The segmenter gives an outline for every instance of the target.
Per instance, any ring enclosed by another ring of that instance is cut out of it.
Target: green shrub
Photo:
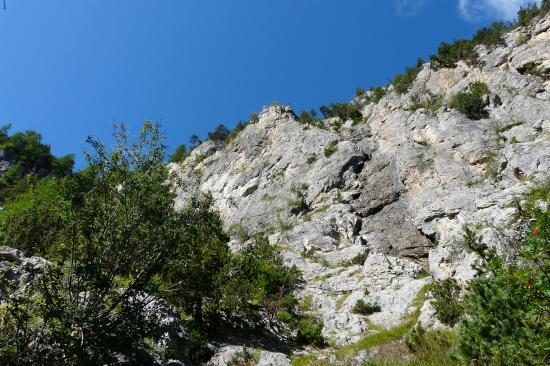
[[[247,122],[239,121],[235,127],[229,133],[226,138],[224,142],[227,143],[231,142],[233,140],[238,136],[240,132],[244,130],[249,123],[253,123],[251,122]]]
[[[377,312],[381,312],[381,307],[377,304],[366,303],[363,299],[359,299],[354,306],[352,310],[353,313],[362,315],[367,316]]]
[[[508,29],[507,25],[502,22],[494,22],[490,27],[486,27],[481,29],[475,34],[473,38],[473,42],[477,44],[482,44],[486,46],[491,46],[499,44],[503,44],[503,36]]]
[[[540,15],[540,10],[538,6],[534,3],[530,3],[532,4],[529,4],[525,7],[521,7],[517,14],[517,18],[516,23],[517,26],[521,26],[523,27],[529,25],[533,19],[539,15]]]
[[[355,96],[358,97],[364,94],[365,92],[365,90],[359,87],[357,87],[355,91]]]
[[[188,153],[187,148],[185,144],[180,144],[170,158],[169,161],[175,163],[182,162],[188,155]]]
[[[299,118],[298,117],[298,122],[304,124],[314,124],[317,120],[317,112],[313,109],[311,109],[310,112],[304,111],[301,112]]]
[[[459,328],[460,350],[466,360],[476,360],[477,364],[514,365],[547,365],[550,334],[550,301],[548,295],[550,291],[550,280],[548,276],[550,272],[550,212],[548,208],[550,192],[548,183],[531,191],[527,199],[527,203],[520,212],[522,220],[527,229],[524,240],[519,243],[509,243],[519,251],[513,258],[505,258],[497,254],[494,248],[490,248],[470,230],[466,230],[466,241],[469,247],[479,255],[481,263],[475,267],[479,275],[468,283],[468,291],[464,299],[464,316]]]
[[[433,117],[439,109],[444,105],[444,95],[438,95],[434,96],[430,94],[425,97],[425,99],[421,101],[417,95],[413,95],[411,99],[412,99],[412,103],[408,106],[408,110],[414,112],[422,108],[427,110]]]
[[[30,189],[26,192],[19,195],[14,199],[6,204],[3,210],[0,210],[0,245],[17,248],[21,250],[28,256],[36,255],[49,257],[53,257],[55,252],[64,251],[60,235],[61,230],[65,223],[67,202],[65,197],[63,184],[58,178],[48,178],[38,181],[33,176],[30,180]]]
[[[256,237],[254,242],[242,252],[234,255],[224,269],[220,280],[222,284],[221,302],[211,304],[215,311],[219,312],[230,319],[261,324],[260,309],[274,315],[280,311],[286,311],[291,317],[295,317],[294,308],[298,303],[293,293],[301,279],[299,271],[294,267],[285,266],[283,258],[279,252],[269,244],[266,237]]]
[[[294,185],[290,190],[295,194],[296,198],[287,200],[288,204],[291,208],[291,213],[296,215],[300,213],[309,211],[310,208],[308,203],[306,201],[307,192],[309,185],[305,183]]]
[[[387,92],[385,88],[381,87],[373,87],[369,88],[370,95],[367,99],[368,104],[369,103],[377,103],[385,96]],[[357,122],[360,120],[355,120],[353,121]]]
[[[460,92],[456,94],[451,98],[450,107],[458,110],[472,120],[477,120],[488,117],[488,114],[485,110],[486,104],[483,99],[482,96],[489,93],[489,90],[486,84],[481,82],[475,82],[469,85],[469,91]]]
[[[477,61],[478,55],[474,48],[476,44],[472,41],[463,39],[462,40],[458,40],[450,44],[444,42],[439,46],[437,54],[435,54],[430,56],[431,63],[431,67],[436,70],[442,68],[454,68],[457,62],[461,60],[471,65]]]
[[[338,151],[338,141],[334,141],[324,148],[324,154],[327,158],[334,154],[334,153]]]
[[[322,320],[317,318],[312,315],[304,315],[297,323],[297,342],[301,344],[310,344],[316,346],[322,346],[325,344],[325,340],[322,334],[323,324]]]
[[[421,71],[424,64],[424,60],[418,58],[416,66],[411,67],[407,67],[404,73],[396,75],[393,80],[393,84],[395,89],[398,94],[403,94],[407,92],[415,81],[418,74]]]
[[[431,303],[435,310],[437,319],[441,321],[444,324],[454,326],[460,319],[464,311],[463,304],[460,295],[461,288],[455,279],[451,278],[434,283],[431,289],[432,299]]]
[[[230,132],[228,128],[223,124],[219,124],[214,131],[208,132],[208,139],[209,139],[215,142],[225,142],[225,141],[228,136]]]
[[[342,267],[347,267],[355,265],[363,265],[368,256],[368,252],[363,252],[365,253],[360,253],[348,260],[339,262],[338,265]]]
[[[73,169],[74,161],[73,155],[69,155],[59,158],[52,156],[50,146],[42,143],[42,136],[38,133],[34,131],[27,131],[9,136],[8,132],[11,127],[9,124],[0,128],[0,149],[4,154],[8,161],[16,163],[0,176],[0,204],[9,200],[16,196],[17,194],[25,192],[29,187],[26,183],[25,176],[30,173],[35,174],[39,179],[48,176],[63,177],[71,174]]]
[[[354,122],[358,122],[362,119],[362,115],[360,111],[353,104],[347,103],[332,103],[328,106],[324,106],[324,105],[319,108],[324,117],[327,118],[338,117],[345,121],[352,119]]]
[[[519,44],[517,45],[521,45],[527,43],[530,39],[530,35],[529,35],[525,33],[522,33],[517,36],[516,41]]]
[[[242,347],[244,348],[240,351],[236,352],[230,359],[227,363],[227,366],[252,366],[256,365],[260,358],[260,352],[256,350],[256,351],[251,350],[246,347]]]
[[[132,364],[151,364],[143,351],[150,348],[147,341],[157,335],[159,324],[155,316],[147,317],[144,309],[149,305],[155,310],[150,297],[139,295],[158,288],[158,277],[164,265],[176,252],[178,234],[183,228],[174,209],[174,193],[167,183],[168,173],[164,163],[164,148],[158,126],[147,121],[137,143],[127,147],[125,130],[122,126],[115,134],[117,149],[110,154],[100,142],[89,139],[94,153],[86,155],[90,166],[69,178],[63,189],[64,204],[59,207],[63,221],[54,241],[64,248],[57,259],[42,269],[41,275],[5,300],[9,315],[0,322],[0,344],[9,346],[18,356],[18,364],[25,365],[59,364],[64,365],[94,365],[115,363],[122,355]],[[7,364],[4,355],[0,353],[0,364]],[[39,227],[36,235],[47,232],[45,228]],[[10,282],[1,280],[2,285],[10,286]],[[23,220],[21,226],[30,225]]]

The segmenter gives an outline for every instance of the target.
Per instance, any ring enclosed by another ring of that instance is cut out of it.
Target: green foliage
[[[474,35],[473,40],[474,44],[483,44],[486,46],[491,46],[503,43],[503,36],[508,29],[509,29],[507,25],[502,22],[497,22],[493,22],[491,26],[482,28]]]
[[[430,56],[431,63],[431,67],[436,70],[442,68],[454,68],[457,62],[461,60],[471,65],[477,61],[478,55],[474,49],[475,43],[470,40],[461,39],[449,44],[444,42],[440,45],[436,54]]]
[[[12,294],[6,303],[7,315],[0,324],[0,343],[8,346],[19,359],[19,364],[43,364],[86,365],[114,363],[120,355],[125,355],[131,363],[143,364],[151,362],[144,351],[150,347],[146,340],[157,335],[158,320],[154,308],[151,317],[145,313],[145,306],[151,306],[151,297],[144,292],[155,293],[157,276],[173,252],[181,227],[174,209],[174,195],[168,185],[164,184],[168,177],[164,163],[164,146],[157,126],[147,121],[137,143],[129,146],[123,125],[116,132],[116,149],[109,154],[102,143],[88,139],[94,152],[87,155],[89,167],[73,176],[63,187],[63,196],[66,202],[58,207],[63,218],[63,225],[55,236],[58,260],[45,267],[40,275],[27,286]],[[38,186],[30,199],[33,205],[49,190]],[[11,355],[1,354],[0,363],[5,364]],[[18,202],[23,206],[29,201],[22,200]],[[20,226],[29,224],[24,220]]]
[[[412,67],[407,67],[404,73],[394,76],[393,83],[395,89],[398,94],[403,94],[407,92],[414,82],[419,72],[421,71],[424,64],[424,60],[418,58],[416,65]]]
[[[324,154],[327,158],[334,154],[334,153],[338,151],[338,141],[334,141],[324,148]]]
[[[368,252],[367,251],[358,254],[352,258],[348,260],[339,262],[338,266],[341,267],[349,267],[355,265],[363,265],[368,256]]]
[[[359,87],[357,87],[355,91],[355,96],[358,97],[364,94],[365,92],[365,90]]]
[[[381,311],[381,307],[377,304],[367,303],[362,299],[359,299],[354,306],[352,310],[352,312],[358,314],[366,316],[370,315],[374,313],[379,312]]]
[[[319,319],[312,315],[305,315],[298,320],[296,328],[297,328],[297,339],[298,343],[303,344],[310,344],[319,347],[325,345],[325,340],[323,336],[322,337],[323,322]]]
[[[189,335],[188,342],[188,350],[189,360],[192,365],[199,365],[203,363],[210,358],[213,354],[213,350],[209,347],[208,342],[208,338],[206,332],[202,329],[196,327],[196,324],[188,323],[187,326]]]
[[[385,88],[381,87],[373,87],[369,88],[369,94],[366,99],[368,104],[369,103],[377,103],[384,97],[387,92]],[[356,118],[358,119],[354,119],[354,122],[357,123],[360,121],[360,117]]]
[[[288,200],[288,203],[291,208],[291,213],[296,215],[300,213],[306,212],[310,210],[309,204],[306,201],[307,191],[309,187],[305,182],[301,184],[297,184],[292,187],[291,191],[295,194],[296,198]]]
[[[347,103],[332,103],[328,106],[324,106],[324,105],[319,108],[325,119],[326,118],[339,117],[344,121],[351,120],[358,122],[362,119],[362,115],[360,111],[353,104]]]
[[[238,122],[234,129],[230,131],[225,141],[227,143],[231,141],[236,138],[241,131],[245,129],[245,127],[250,123],[241,121],[239,122]]]
[[[465,314],[459,328],[460,340],[460,351],[466,359],[476,360],[480,364],[516,365],[547,365],[550,334],[550,280],[547,275],[550,271],[550,213],[547,208],[550,192],[548,183],[533,190],[527,198],[527,204],[522,213],[522,218],[529,228],[523,241],[514,245],[518,250],[516,258],[510,261],[497,254],[494,248],[490,248],[469,229],[466,233],[466,243],[481,257],[481,263],[477,266],[478,276],[468,283],[468,291],[464,299]]]
[[[460,297],[461,288],[454,278],[444,279],[433,284],[431,290],[432,299],[431,303],[435,310],[437,319],[446,325],[453,326],[458,322],[464,312],[464,306]]]
[[[50,147],[42,143],[42,139],[41,135],[34,131],[27,131],[9,136],[8,132],[11,126],[7,125],[0,128],[0,150],[5,160],[13,162],[13,165],[4,174],[0,175],[0,204],[14,197],[18,194],[26,191],[28,188],[24,177],[28,174],[32,173],[40,178],[48,176],[62,177],[71,174],[74,163],[73,155],[69,155],[59,158],[54,157],[51,153]]]
[[[521,7],[517,14],[517,18],[516,23],[517,26],[521,26],[523,27],[529,25],[533,19],[539,15],[540,15],[540,10],[538,6],[534,3],[530,3],[532,4],[529,4],[525,7]]]
[[[169,161],[173,163],[177,163],[181,162],[187,157],[189,153],[185,144],[180,144],[176,149],[172,156],[170,157]]]
[[[227,363],[227,366],[251,366],[256,365],[260,358],[260,351],[252,351],[246,347],[242,347],[244,348],[240,351],[236,352],[230,359]]]
[[[27,256],[35,255],[53,257],[55,251],[63,249],[60,234],[66,219],[67,201],[63,194],[63,184],[61,180],[56,178],[47,178],[39,181],[33,176],[28,176],[30,190],[21,194],[5,205],[4,209],[0,211],[0,245],[21,249]]]
[[[274,325],[276,320],[275,316],[280,311],[286,311],[292,313],[294,307],[297,303],[293,293],[301,278],[298,270],[294,267],[290,268],[285,266],[281,254],[273,248],[265,237],[257,237],[254,242],[242,252],[234,255],[223,269],[222,284],[222,297],[217,309],[226,317],[239,321],[246,321],[250,323],[260,324],[260,312],[267,314],[268,326]]]
[[[228,136],[230,132],[228,128],[223,124],[219,124],[214,131],[208,132],[208,139],[209,139],[215,142],[224,142]]]
[[[313,109],[311,109],[310,112],[304,111],[302,111],[299,117],[298,122],[304,124],[315,124],[317,120],[317,112]]]
[[[458,110],[472,120],[477,120],[488,117],[487,111],[485,110],[486,104],[482,98],[482,96],[489,93],[489,90],[486,84],[482,82],[475,82],[469,85],[469,90],[464,92],[459,92],[452,97],[450,103],[450,107]]]
[[[178,233],[177,246],[171,256],[171,260],[163,272],[164,283],[168,289],[167,298],[170,303],[193,315],[193,320],[198,327],[203,326],[203,318],[205,309],[212,310],[221,299],[222,293],[221,286],[224,266],[229,260],[228,237],[223,230],[221,220],[218,213],[212,209],[212,200],[210,196],[199,195],[191,197],[187,205],[180,213],[178,219],[182,228]]]
[[[407,108],[411,111],[414,112],[421,108],[426,109],[433,117],[439,109],[444,105],[444,99],[443,95],[438,95],[434,96],[430,94],[427,94],[422,101],[417,95],[412,95],[412,104]]]
[[[517,36],[516,41],[518,44],[519,45],[525,44],[526,43],[530,40],[530,36],[529,35],[525,33],[522,33]]]

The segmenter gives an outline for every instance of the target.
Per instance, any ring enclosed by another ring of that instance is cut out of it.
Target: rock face
[[[452,276],[464,281],[472,277],[475,257],[465,249],[462,238],[464,225],[477,226],[489,244],[498,245],[499,234],[507,229],[514,220],[514,200],[536,183],[548,179],[550,170],[550,84],[547,76],[550,65],[550,17],[546,17],[526,29],[519,29],[506,36],[506,44],[492,49],[478,46],[479,65],[469,66],[461,62],[454,68],[434,71],[426,64],[407,94],[399,95],[390,86],[386,95],[377,104],[369,103],[364,96],[351,101],[359,107],[366,121],[355,125],[350,121],[342,121],[342,127],[335,130],[300,124],[289,106],[270,106],[261,111],[258,122],[249,125],[225,147],[208,141],[197,147],[181,165],[171,163],[170,168],[188,182],[187,190],[179,192],[179,205],[195,189],[211,193],[227,228],[232,234],[232,246],[236,249],[247,241],[249,235],[263,232],[282,253],[289,265],[297,265],[306,281],[299,295],[324,321],[324,335],[334,344],[345,344],[356,341],[374,325],[388,327],[399,323],[404,315],[411,312],[414,297],[430,280]],[[446,106],[451,97],[475,81],[484,81],[491,91],[486,97],[488,118],[475,121]],[[359,299],[380,305],[382,311],[366,317],[355,314],[351,310]],[[439,109],[411,108],[415,101],[444,101]],[[526,72],[532,64],[545,71],[534,76]],[[521,31],[531,38],[521,46],[517,40]],[[422,319],[430,320],[430,306],[424,305]]]
[[[230,361],[245,361],[242,357],[243,352],[250,354],[255,366],[290,366],[291,364],[290,360],[284,353],[271,352],[255,349],[245,349],[240,346],[225,346],[218,350],[218,352],[208,361],[207,366],[224,366],[228,365]],[[250,363],[241,362],[243,363],[235,363],[238,365],[249,365]]]

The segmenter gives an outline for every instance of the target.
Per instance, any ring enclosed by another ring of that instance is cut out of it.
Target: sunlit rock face
[[[515,218],[514,200],[536,183],[548,179],[550,168],[550,21],[548,17],[525,29],[519,29],[507,35],[505,44],[492,49],[478,46],[479,63],[473,67],[460,62],[456,68],[434,71],[426,64],[408,93],[399,96],[390,85],[387,95],[375,104],[366,102],[365,96],[352,100],[362,111],[365,122],[357,124],[343,120],[337,130],[300,124],[289,106],[269,106],[262,111],[257,122],[249,125],[233,140],[224,146],[208,141],[197,147],[183,163],[169,166],[187,182],[186,189],[179,192],[178,205],[183,205],[188,194],[195,190],[211,193],[232,238],[231,247],[237,251],[255,234],[263,232],[281,252],[289,265],[296,265],[302,272],[305,281],[299,295],[324,321],[324,335],[337,345],[356,341],[374,325],[386,327],[398,324],[413,310],[415,295],[433,279],[452,277],[464,282],[472,277],[475,258],[463,245],[463,225],[475,226],[487,243],[498,247],[500,238],[512,229]],[[474,121],[446,106],[452,96],[476,80],[486,83],[491,92],[485,96],[488,118]],[[366,317],[352,313],[352,308],[359,299],[379,304],[382,310]],[[410,108],[414,101],[442,101],[439,109]],[[425,303],[420,320],[434,325],[430,307]],[[531,36],[527,42],[518,44],[520,31]],[[535,76],[526,72],[534,66],[543,71]]]

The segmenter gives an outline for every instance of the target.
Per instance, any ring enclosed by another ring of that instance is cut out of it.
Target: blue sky
[[[529,2],[521,0],[228,0],[7,0],[7,11],[0,11],[0,125],[11,123],[13,132],[31,129],[39,131],[57,156],[75,152],[79,167],[86,137],[90,134],[109,143],[112,122],[125,122],[131,131],[137,132],[143,121],[149,118],[162,124],[170,151],[194,133],[202,137],[221,122],[230,127],[272,102],[290,103],[297,112],[331,102],[351,100],[355,88],[386,84],[392,76],[415,62],[418,57],[427,57],[435,51],[440,42],[470,36],[479,28],[497,19],[510,19],[519,6]]]

